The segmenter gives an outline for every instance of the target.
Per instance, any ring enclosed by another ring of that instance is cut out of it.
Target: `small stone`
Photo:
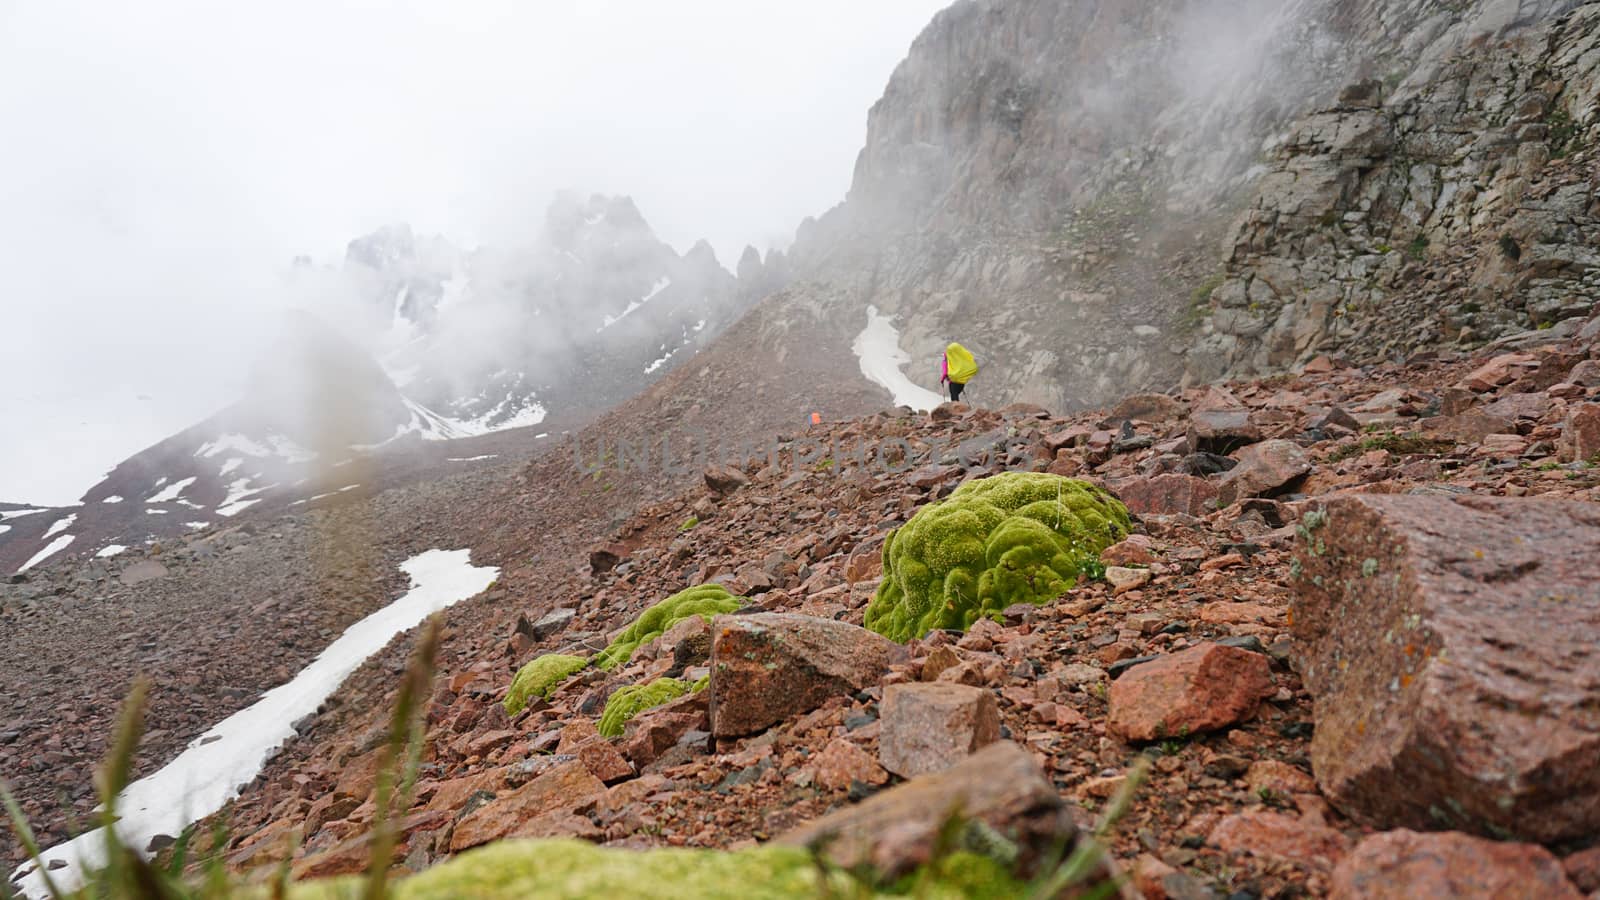
[[[1269,662],[1264,655],[1207,642],[1141,665],[1111,683],[1107,729],[1129,741],[1151,741],[1184,736],[1221,728],[1253,717],[1261,700],[1274,693]]]
[[[1267,859],[1285,860],[1295,863],[1322,868],[1331,867],[1343,857],[1348,848],[1348,839],[1339,831],[1280,813],[1256,809],[1230,815],[1220,821],[1211,832],[1208,841],[1228,853],[1246,853]]]
[[[1105,578],[1113,587],[1113,595],[1120,595],[1140,587],[1150,582],[1153,576],[1149,569],[1136,569],[1117,566],[1108,566],[1105,571]]]
[[[1498,900],[1581,900],[1582,896],[1567,878],[1560,863],[1539,845],[1498,842],[1454,832],[1420,833],[1404,829],[1368,836],[1349,852],[1333,873],[1331,896],[1340,900],[1403,900],[1420,897],[1494,898]]]
[[[990,690],[957,684],[936,682],[888,685],[885,689],[881,709],[879,758],[884,768],[905,778],[950,768],[977,750],[1000,739],[999,709]]]
[[[848,788],[854,782],[880,786],[888,781],[889,775],[872,755],[847,739],[835,738],[819,753],[814,757],[815,783],[833,791]]]

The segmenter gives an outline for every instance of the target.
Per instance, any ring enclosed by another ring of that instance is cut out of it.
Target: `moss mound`
[[[1046,473],[1019,472],[964,483],[947,498],[925,506],[886,540],[883,552],[883,579],[865,615],[865,626],[898,642],[918,637],[935,628],[967,629],[981,616],[999,619],[1002,610],[1015,603],[1045,604],[1070,589],[1104,549],[1127,536],[1130,522],[1126,507],[1103,490],[1085,482]]]
[[[707,584],[687,589],[661,601],[648,609],[620,635],[595,657],[594,662],[599,668],[609,670],[626,663],[638,647],[658,637],[677,623],[693,615],[700,615],[708,620],[716,614],[733,612],[745,604],[744,598],[733,595],[721,584]]]
[[[588,660],[581,657],[558,654],[547,654],[537,658],[523,666],[516,675],[502,703],[508,715],[514,716],[522,711],[534,696],[547,697],[565,680],[588,665]]]
[[[635,685],[619,689],[609,697],[597,727],[598,732],[603,736],[616,737],[624,733],[626,723],[641,712],[657,707],[690,693],[702,690],[708,685],[709,677],[692,684],[679,679],[662,677],[643,685]]]
[[[891,896],[836,870],[827,874],[803,848],[764,846],[734,852],[667,848],[639,851],[601,848],[575,839],[506,840],[467,853],[394,885],[390,895],[397,900],[451,900],[468,897],[478,900],[518,900],[534,896],[546,900],[610,900],[619,896],[644,900],[772,900],[832,896],[867,898]],[[942,861],[917,890],[917,896],[938,900],[962,898],[1007,898],[1025,895],[1026,887],[1009,876],[999,864],[969,853],[956,853]],[[290,889],[294,900],[327,900],[360,896],[360,878],[303,882]]]

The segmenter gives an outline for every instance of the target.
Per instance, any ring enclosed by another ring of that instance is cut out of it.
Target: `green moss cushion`
[[[609,697],[597,727],[599,734],[609,737],[621,736],[624,732],[626,723],[639,713],[659,706],[692,692],[703,690],[709,681],[708,677],[694,683],[672,678],[659,678],[646,684],[625,687],[616,691]]]
[[[502,704],[509,715],[518,715],[534,696],[547,697],[566,679],[587,666],[588,660],[582,657],[557,654],[548,654],[539,657],[523,666],[516,675]]]
[[[1130,522],[1126,508],[1106,491],[1085,482],[1048,473],[1016,472],[964,483],[946,499],[926,505],[886,540],[883,552],[883,579],[864,617],[867,628],[901,642],[936,628],[966,629],[981,616],[999,619],[1002,610],[1016,603],[1045,604],[1069,590],[1102,550],[1127,536]]]
[[[660,636],[678,622],[693,615],[700,615],[709,621],[715,614],[732,613],[744,605],[744,598],[733,595],[721,584],[707,584],[684,590],[652,606],[595,657],[595,664],[600,668],[608,670],[626,663],[638,647]]]
[[[827,874],[803,848],[764,846],[735,851],[666,848],[638,851],[602,847],[571,839],[506,840],[464,853],[438,866],[395,883],[389,894],[397,900],[522,900],[527,897],[542,900],[748,900],[812,900],[819,897],[876,898],[890,896],[835,869]],[[915,893],[928,900],[1008,898],[1025,895],[1026,888],[990,859],[962,851],[946,856]],[[293,900],[338,900],[361,897],[360,878],[299,882],[290,889]]]

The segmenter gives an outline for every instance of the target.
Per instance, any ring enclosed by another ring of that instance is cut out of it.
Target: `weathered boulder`
[[[865,864],[890,877],[906,873],[929,857],[941,830],[953,812],[985,824],[1018,845],[1023,871],[1073,842],[1077,830],[1059,794],[1027,750],[1009,741],[989,745],[949,770],[923,775],[777,837],[776,844],[817,848],[826,859],[846,869]]]
[[[1213,828],[1208,841],[1227,853],[1247,853],[1270,860],[1285,860],[1295,863],[1326,868],[1335,864],[1347,851],[1349,842],[1341,832],[1322,824],[1306,821],[1290,815],[1263,809],[1251,809],[1225,817]]]
[[[1160,515],[1183,514],[1199,517],[1207,513],[1206,503],[1216,499],[1218,492],[1215,484],[1203,478],[1180,474],[1163,474],[1147,478],[1136,478],[1121,482],[1115,486],[1116,494],[1124,503],[1130,512],[1140,515]]]
[[[742,471],[732,466],[722,465],[708,467],[703,473],[704,483],[714,493],[720,495],[730,494],[748,482],[748,478]]]
[[[889,775],[872,755],[845,738],[835,738],[813,757],[812,766],[816,783],[827,789],[834,790],[847,788],[857,782],[869,785],[881,785],[888,781]]]
[[[1227,506],[1242,498],[1266,496],[1286,488],[1311,471],[1311,461],[1303,449],[1292,441],[1276,439],[1252,445],[1239,451],[1235,456],[1239,464],[1222,476],[1217,485],[1219,506]]]
[[[1458,898],[1490,898],[1497,900],[1581,900],[1581,895],[1565,876],[1561,864],[1545,849],[1536,845],[1492,841],[1455,832],[1423,834],[1404,829],[1367,836],[1334,870],[1331,896],[1337,900],[1408,900],[1421,897]]]
[[[1195,410],[1191,415],[1188,435],[1190,446],[1198,451],[1225,454],[1260,440],[1262,436],[1261,429],[1251,422],[1249,410],[1241,408]]]
[[[1000,739],[1000,722],[998,708],[993,693],[986,689],[945,682],[892,684],[885,687],[881,710],[881,728],[879,758],[884,768],[898,775],[909,777],[944,770],[960,762],[977,750]]]
[[[711,732],[718,737],[752,734],[794,715],[810,711],[832,696],[852,694],[879,681],[890,665],[908,659],[906,648],[870,631],[839,621],[786,613],[764,613],[740,616],[720,615],[712,621],[711,681],[709,685]]]
[[[1600,453],[1600,404],[1582,403],[1573,406],[1568,412],[1559,448],[1560,458],[1565,461],[1588,461]]]
[[[1212,643],[1204,643],[1133,667],[1110,685],[1108,730],[1128,741],[1150,741],[1183,736],[1220,728],[1251,718],[1262,700],[1274,691],[1267,657],[1243,649]]]
[[[559,765],[531,780],[514,791],[500,796],[464,817],[456,824],[451,841],[451,851],[457,852],[502,838],[516,836],[535,836],[537,829],[530,830],[528,826],[543,816],[554,814],[569,814],[591,804],[606,791],[605,785],[591,773],[583,761],[575,759]]]
[[[1585,503],[1472,496],[1353,495],[1336,498],[1303,518],[1293,622],[1298,666],[1314,699],[1317,726],[1312,747],[1313,770],[1324,793],[1349,816],[1378,827],[1449,828],[1550,842],[1600,831],[1600,653],[1600,590],[1592,574],[1600,549],[1600,507]]]
[[[628,552],[626,548],[619,544],[607,544],[591,548],[589,555],[590,568],[593,574],[597,576],[603,575],[611,571],[627,556]]]
[[[1107,417],[1113,420],[1135,420],[1153,423],[1165,423],[1179,418],[1184,412],[1183,404],[1169,395],[1150,393],[1129,396],[1120,401]]]

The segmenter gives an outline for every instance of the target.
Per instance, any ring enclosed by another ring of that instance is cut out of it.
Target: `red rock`
[[[1077,831],[1062,800],[1031,754],[1013,742],[1000,742],[987,747],[950,769],[918,777],[781,835],[775,842],[781,845],[817,848],[824,858],[846,869],[866,864],[890,879],[906,873],[929,858],[941,830],[953,812],[984,823],[1018,844],[1021,870],[1028,873],[1038,862],[1059,860],[1053,854],[1059,847],[1072,845]]]
[[[1334,870],[1330,896],[1339,900],[1409,900],[1413,898],[1492,898],[1496,900],[1581,900],[1581,895],[1564,874],[1561,866],[1550,853],[1537,845],[1496,842],[1454,832],[1423,834],[1404,829],[1370,836],[1361,841]]]
[[[711,679],[709,693],[711,732],[718,737],[753,734],[789,717],[815,708],[832,696],[852,694],[881,680],[891,665],[908,659],[905,648],[871,631],[842,622],[794,614],[762,613],[753,615],[717,616],[712,623]]]
[[[922,666],[921,681],[936,681],[943,672],[961,664],[962,660],[953,649],[947,646],[940,646],[931,651]]]
[[[1255,809],[1227,816],[1214,827],[1207,840],[1227,853],[1247,853],[1264,858],[1282,860],[1318,868],[1331,868],[1348,850],[1348,840],[1340,831],[1277,812]]]
[[[1152,552],[1150,538],[1144,535],[1132,535],[1127,539],[1111,546],[1101,553],[1100,561],[1109,566],[1147,566],[1156,561],[1156,555]]]
[[[1188,434],[1189,444],[1198,451],[1225,454],[1260,440],[1262,436],[1260,428],[1251,423],[1248,409],[1239,408],[1235,409],[1200,409],[1191,414]]]
[[[889,776],[871,755],[849,740],[835,737],[813,760],[816,783],[827,789],[836,790],[847,788],[855,781],[876,786],[886,783]]]
[[[1195,734],[1224,727],[1253,717],[1260,701],[1274,692],[1268,659],[1259,653],[1212,643],[1206,643],[1133,667],[1110,685],[1108,729],[1129,741],[1149,741]]]
[[[1235,454],[1239,464],[1219,478],[1218,485],[1218,506],[1227,506],[1243,498],[1265,496],[1292,487],[1295,481],[1310,472],[1312,467],[1309,457],[1300,446],[1289,440],[1268,440],[1242,449]]]
[[[1238,624],[1276,622],[1283,618],[1283,614],[1278,610],[1260,603],[1244,602],[1233,603],[1220,602],[1207,604],[1200,609],[1200,619],[1204,622],[1215,624]]]
[[[703,478],[706,485],[713,493],[720,495],[730,494],[748,482],[748,477],[741,471],[735,467],[724,465],[708,467],[703,473]]]
[[[340,770],[338,779],[332,792],[335,796],[352,798],[359,802],[366,800],[375,786],[380,760],[386,749],[385,747],[378,747],[344,763]]]
[[[992,693],[987,689],[948,683],[936,682],[888,685],[885,689],[881,706],[879,760],[887,771],[906,777],[944,770],[960,762],[980,748],[999,740],[1000,726],[998,708]]]
[[[585,717],[573,721],[562,729],[560,742],[556,753],[575,755],[595,777],[608,784],[617,782],[633,776],[635,770],[611,742],[599,734],[594,723]]]
[[[1560,459],[1564,461],[1588,461],[1600,453],[1600,404],[1582,402],[1569,409],[1559,447]]]
[[[904,479],[905,483],[913,487],[925,489],[930,488],[959,477],[963,471],[962,467],[958,465],[938,465],[934,464],[922,467],[906,475]]]
[[[1120,595],[1139,588],[1151,581],[1152,573],[1148,568],[1128,568],[1120,566],[1108,566],[1105,570],[1105,579],[1113,588],[1113,595]]]
[[[1420,424],[1424,434],[1431,438],[1457,441],[1463,443],[1476,444],[1489,435],[1515,432],[1515,424],[1508,418],[1490,414],[1482,409],[1470,409],[1452,416],[1423,419]]]
[[[650,765],[691,731],[708,729],[709,725],[705,713],[667,712],[657,710],[641,714],[629,723],[619,750],[623,756],[641,768]]]
[[[1093,433],[1095,429],[1082,425],[1075,425],[1045,437],[1045,444],[1052,454],[1056,454],[1059,450],[1085,444]]]
[[[1580,891],[1590,894],[1600,892],[1600,845],[1568,855],[1563,861],[1563,867],[1568,878]]]
[[[373,834],[369,831],[327,849],[309,854],[292,865],[290,871],[292,878],[298,880],[358,874],[367,870],[371,859]],[[437,811],[412,814],[401,821],[400,828],[402,834],[443,827],[449,823],[449,814]],[[397,858],[405,844],[401,843],[394,848]]]
[[[1510,383],[1523,375],[1536,370],[1539,364],[1538,358],[1530,354],[1512,353],[1495,357],[1468,375],[1462,382],[1463,386],[1480,394]]]
[[[1107,417],[1112,420],[1134,420],[1158,424],[1176,420],[1182,416],[1185,408],[1181,402],[1165,394],[1148,393],[1129,396],[1120,401]]]
[[[882,572],[882,559],[883,545],[880,540],[860,547],[852,552],[845,565],[845,579],[849,584],[878,578]]]
[[[1346,814],[1376,827],[1452,828],[1548,842],[1600,833],[1600,674],[1593,560],[1600,557],[1600,510],[1594,504],[1471,496],[1350,495],[1334,499],[1301,520],[1306,535],[1297,554],[1300,576],[1292,618],[1300,672],[1316,703],[1312,766],[1323,792]]]
[[[1301,371],[1306,374],[1325,374],[1333,372],[1336,367],[1335,362],[1326,355],[1319,355],[1306,363]]]
[[[1587,396],[1587,390],[1584,386],[1567,382],[1560,382],[1546,389],[1546,394],[1551,398],[1568,400],[1581,399]]]
[[[1245,776],[1247,786],[1251,793],[1260,794],[1265,791],[1280,798],[1294,794],[1311,793],[1316,790],[1315,783],[1311,775],[1297,767],[1285,762],[1267,759],[1253,762]]]
[[[1168,473],[1146,478],[1135,478],[1117,484],[1114,491],[1131,512],[1140,515],[1160,515],[1183,514],[1199,517],[1208,513],[1206,502],[1217,499],[1216,485],[1203,478],[1173,473]]]
[[[1572,368],[1565,378],[1565,382],[1587,388],[1600,387],[1600,361],[1590,359],[1579,362]]]
[[[606,790],[605,785],[591,774],[581,761],[574,760],[560,764],[517,789],[501,796],[464,817],[456,824],[451,842],[451,851],[457,852],[498,839],[527,834],[523,829],[540,817],[553,812],[574,812],[594,803]]]

